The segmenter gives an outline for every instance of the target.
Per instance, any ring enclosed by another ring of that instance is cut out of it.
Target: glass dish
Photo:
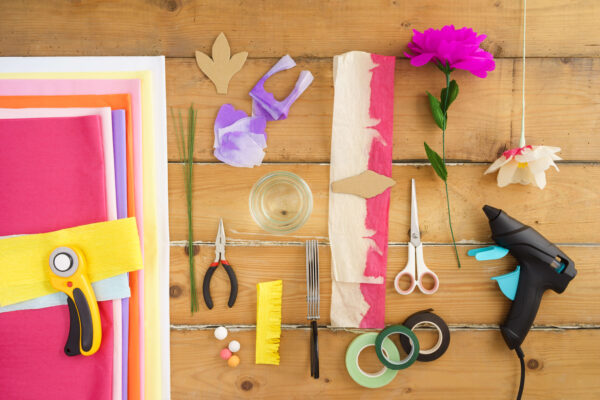
[[[249,202],[250,212],[254,220],[261,228],[270,233],[282,235],[292,232],[300,228],[308,219],[312,211],[313,201],[311,190],[304,180],[295,174],[285,171],[275,171],[264,176],[255,183],[250,194]]]

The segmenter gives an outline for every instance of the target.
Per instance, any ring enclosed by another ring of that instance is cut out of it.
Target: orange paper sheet
[[[0,108],[57,108],[80,107],[109,107],[113,109],[124,109],[126,114],[127,182],[128,217],[135,217],[133,152],[133,131],[131,105],[131,99],[129,94],[114,94],[112,95],[75,95],[53,96],[0,96]],[[139,341],[140,323],[139,307],[140,295],[139,291],[138,272],[129,272],[131,295],[130,302],[129,341],[128,345],[129,349],[129,378],[128,387],[130,400],[140,400],[140,345]]]

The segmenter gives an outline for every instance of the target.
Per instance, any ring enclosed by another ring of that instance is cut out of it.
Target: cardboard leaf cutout
[[[230,79],[243,67],[249,53],[245,52],[236,53],[233,57],[230,57],[230,48],[226,36],[221,32],[213,44],[212,51],[212,58],[205,54],[199,51],[195,52],[197,64],[200,69],[214,84],[219,94],[227,94],[228,86]]]
[[[366,199],[374,197],[380,194],[389,188],[395,185],[396,181],[386,176],[382,175],[370,170],[368,170],[360,174],[347,178],[336,181],[332,183],[332,191],[336,193],[343,193],[352,194]]]

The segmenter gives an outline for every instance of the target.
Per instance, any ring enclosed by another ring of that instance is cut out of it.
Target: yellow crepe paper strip
[[[69,247],[79,249],[85,257],[88,277],[91,282],[97,281],[142,268],[143,264],[135,217],[80,226],[47,233],[11,237],[0,240],[0,305],[4,306],[58,292],[50,283],[49,256],[58,247]]]
[[[276,281],[257,283],[257,317],[256,340],[256,364],[266,364],[279,365],[280,358],[279,351],[281,328],[282,287],[282,279]]]

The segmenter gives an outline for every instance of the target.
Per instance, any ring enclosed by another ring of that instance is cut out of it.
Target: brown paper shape
[[[215,40],[212,49],[212,58],[200,51],[195,52],[196,61],[198,66],[201,70],[214,84],[219,94],[226,94],[228,89],[228,84],[231,79],[243,66],[248,56],[248,52],[241,52],[230,57],[230,47],[225,35],[222,31]]]
[[[331,184],[332,191],[336,193],[341,193],[352,194],[366,199],[374,197],[380,194],[389,188],[395,185],[396,181],[389,177],[382,175],[370,170],[368,170],[360,174],[347,178],[336,181]]]

